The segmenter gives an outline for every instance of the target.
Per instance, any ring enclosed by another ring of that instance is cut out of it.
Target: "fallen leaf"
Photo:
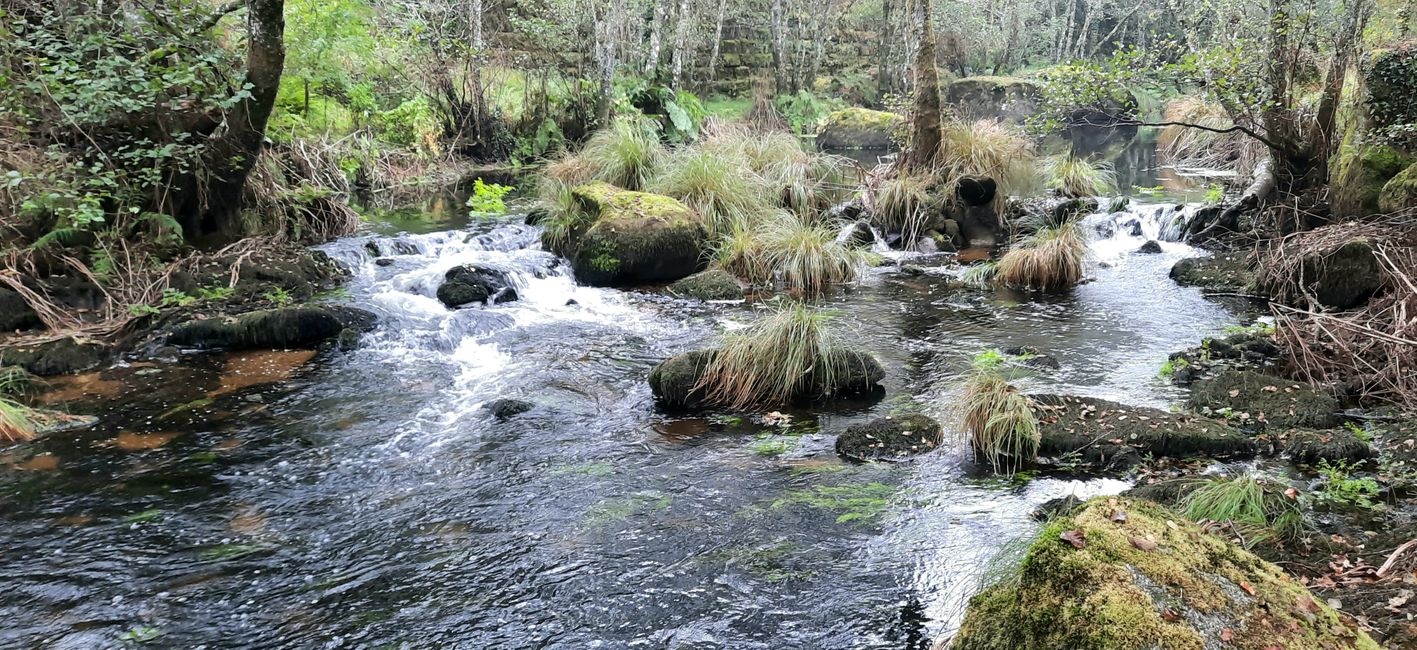
[[[1412,590],[1402,589],[1397,595],[1390,598],[1387,602],[1388,607],[1393,609],[1401,607],[1409,602],[1413,594]]]
[[[1161,615],[1164,620],[1168,622],[1176,622],[1181,619],[1180,615],[1171,609],[1167,608],[1161,612]]]
[[[1239,389],[1233,389],[1228,392],[1230,397],[1235,398],[1233,397],[1238,397],[1239,393]]]
[[[1149,552],[1156,550],[1157,546],[1158,546],[1156,542],[1140,537],[1131,537],[1130,540],[1131,545],[1140,550]]]
[[[1249,583],[1245,581],[1241,581],[1239,585],[1245,592],[1252,596],[1256,595],[1256,591],[1253,586]]]
[[[1058,538],[1069,543],[1077,549],[1081,549],[1085,548],[1085,532],[1081,529],[1075,529],[1061,532]]]
[[[1230,628],[1224,628],[1220,634],[1220,640],[1224,642],[1228,642],[1233,640],[1234,634],[1233,630]]]

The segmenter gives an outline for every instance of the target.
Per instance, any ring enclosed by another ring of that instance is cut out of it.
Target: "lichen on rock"
[[[578,280],[593,286],[620,286],[678,280],[702,269],[707,248],[707,232],[701,216],[673,198],[649,193],[625,190],[603,182],[594,182],[576,187],[572,192],[585,217],[573,228],[564,242],[543,240],[549,249],[569,259]]]

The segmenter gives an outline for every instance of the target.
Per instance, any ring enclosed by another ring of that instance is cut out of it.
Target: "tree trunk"
[[[720,0],[715,28],[710,60],[708,64],[708,80],[711,82],[716,80],[716,75],[722,39],[722,34],[727,4],[727,0]]]
[[[240,215],[242,192],[263,148],[265,130],[276,100],[285,61],[284,34],[284,0],[247,0],[248,20],[248,48],[244,83],[249,86],[249,96],[239,101],[226,117],[226,132],[209,143],[206,160],[210,175],[206,180],[200,219],[185,219],[184,232],[189,239],[214,237],[224,241],[232,241],[243,236]]]
[[[919,34],[919,44],[914,57],[914,100],[911,113],[911,138],[908,165],[911,169],[920,170],[933,166],[938,158],[942,138],[941,111],[938,75],[935,57],[935,40],[930,19],[929,0],[915,0],[915,17]]]
[[[649,47],[644,70],[646,77],[652,80],[656,78],[660,58],[662,26],[666,19],[667,3],[671,0],[655,0],[653,18],[650,26]]]
[[[692,18],[690,14],[689,0],[678,0],[678,15],[676,23],[674,49],[672,55],[672,63],[671,88],[677,91],[680,87],[680,83],[689,44],[689,29]]]
[[[881,33],[878,38],[878,68],[877,75],[878,95],[883,98],[892,91],[893,87],[891,80],[891,45],[893,37],[893,29],[892,16],[895,4],[893,0],[883,0],[882,11]]]
[[[788,87],[786,69],[786,19],[782,0],[771,0],[770,9],[770,15],[772,62],[774,69],[775,92],[779,94],[786,93]]]

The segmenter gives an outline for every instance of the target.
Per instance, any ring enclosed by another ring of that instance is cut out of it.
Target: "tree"
[[[913,57],[914,79],[914,101],[911,109],[910,148],[906,165],[914,169],[925,169],[934,165],[938,158],[942,139],[940,92],[935,56],[935,39],[930,19],[930,0],[914,0],[914,20],[918,35],[918,46]]]

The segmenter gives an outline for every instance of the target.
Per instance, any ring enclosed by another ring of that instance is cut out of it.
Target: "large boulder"
[[[1265,271],[1258,278],[1257,289],[1284,302],[1300,304],[1314,302],[1331,309],[1348,309],[1361,305],[1383,285],[1382,272],[1373,243],[1367,237],[1356,234],[1331,244],[1322,238],[1317,246],[1306,245],[1303,240],[1285,245],[1269,253],[1269,262],[1261,265]],[[1345,228],[1352,229],[1352,223],[1318,229],[1309,233],[1312,238],[1332,236]]]
[[[508,273],[504,270],[483,265],[468,264],[455,267],[446,272],[443,284],[438,287],[436,294],[438,299],[446,306],[453,309],[470,304],[494,304],[518,300],[518,294]]]
[[[665,360],[652,369],[648,381],[655,399],[665,406],[675,408],[697,408],[713,406],[700,386],[704,375],[718,351],[710,349],[683,353]],[[795,402],[808,402],[876,391],[885,375],[884,369],[872,355],[851,350],[842,350],[843,358],[839,374],[831,376],[815,371],[801,380],[797,393],[791,398]]]
[[[1046,525],[1023,557],[1021,567],[971,599],[951,650],[1190,650],[1229,648],[1305,650],[1381,650],[1379,645],[1281,569],[1149,501],[1119,497],[1099,497]]]
[[[861,108],[849,108],[831,112],[818,132],[816,140],[817,146],[823,150],[891,150],[897,147],[893,134],[902,125],[902,118],[897,114]]]
[[[16,365],[35,375],[42,376],[54,376],[78,373],[98,367],[109,359],[111,350],[102,344],[73,337],[67,337],[20,347],[0,349],[0,365]]]
[[[707,233],[702,217],[675,199],[659,195],[625,190],[603,182],[595,182],[577,187],[571,193],[587,217],[566,237],[564,245],[543,238],[547,248],[569,259],[578,281],[594,286],[619,286],[674,281],[703,269],[708,246]]]
[[[711,269],[687,277],[677,281],[670,286],[670,292],[680,296],[702,300],[739,300],[743,298],[743,289],[737,278],[731,274],[720,269]]]
[[[1371,444],[1361,439],[1351,430],[1341,428],[1328,430],[1296,429],[1282,433],[1279,437],[1285,441],[1285,451],[1292,462],[1310,465],[1317,465],[1322,462],[1333,464],[1346,463],[1358,463],[1376,457],[1378,453]]]
[[[1042,394],[1030,396],[1040,435],[1039,457],[1080,461],[1095,468],[1124,469],[1140,464],[1145,456],[1180,458],[1196,456],[1211,458],[1246,456],[1256,452],[1256,443],[1248,435],[1220,420],[1175,413],[1152,408],[1125,405],[1099,398]]]
[[[1335,214],[1344,217],[1360,217],[1379,213],[1382,209],[1380,201],[1381,193],[1386,184],[1415,162],[1412,157],[1388,145],[1372,143],[1345,143],[1334,157],[1332,164],[1331,207]]]
[[[8,289],[0,288],[0,335],[14,331],[34,329],[40,327],[42,323],[37,315],[27,302],[17,293]]]
[[[945,91],[945,102],[954,108],[957,113],[969,119],[996,119],[1021,125],[1038,110],[1041,93],[1037,82],[1031,80],[1011,77],[989,76],[977,76],[958,79],[950,83]]]
[[[1379,193],[1378,200],[1379,209],[1383,212],[1397,212],[1408,208],[1417,207],[1417,163],[1408,167],[1387,181],[1382,187]]]
[[[239,315],[188,321],[177,325],[169,332],[168,343],[176,346],[206,349],[224,349],[233,350],[299,348],[312,346],[337,337],[347,329],[356,330],[365,329],[375,316],[365,311],[350,307],[297,306],[251,312]]]
[[[1193,384],[1187,405],[1190,409],[1228,415],[1230,419],[1242,425],[1256,428],[1279,427],[1331,428],[1339,425],[1341,406],[1337,398],[1312,386],[1252,371],[1229,369],[1208,378],[1200,379]]]
[[[1186,258],[1178,261],[1169,272],[1170,277],[1180,285],[1220,291],[1241,292],[1250,290],[1255,280],[1255,273],[1244,253],[1217,253],[1213,256]]]
[[[899,460],[931,451],[939,447],[944,441],[943,429],[938,422],[924,415],[914,413],[897,416],[889,416],[849,427],[838,436],[835,445],[836,452],[845,457],[858,460]]]

